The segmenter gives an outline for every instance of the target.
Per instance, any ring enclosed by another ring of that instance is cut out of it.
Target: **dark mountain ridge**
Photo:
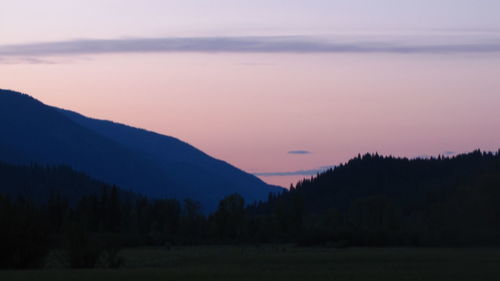
[[[98,196],[105,190],[109,193],[114,187],[124,201],[135,198],[140,198],[140,196],[111,185],[93,179],[83,173],[78,172],[67,166],[44,166],[35,164],[27,165],[16,165],[0,162],[0,196],[7,196],[14,200],[27,200],[44,206],[51,200],[57,197],[73,205],[77,203],[82,197],[89,196]]]
[[[153,198],[175,198],[179,199],[190,198],[201,202],[207,210],[212,210],[220,199],[232,193],[240,193],[249,202],[266,199],[269,192],[275,192],[282,189],[267,185],[259,179],[240,170],[222,161],[213,158],[191,146],[174,138],[116,123],[88,118],[73,112],[48,106],[27,95],[12,91],[0,90],[0,160],[18,164],[36,163],[54,165],[68,165],[95,178]]]
[[[303,180],[296,185],[293,192],[301,193],[305,200],[307,208],[313,211],[321,211],[331,207],[339,209],[347,209],[357,198],[382,195],[392,199],[407,208],[416,207],[431,198],[439,199],[442,194],[454,190],[460,186],[472,184],[481,175],[490,173],[495,174],[500,174],[500,153],[484,152],[476,151],[451,157],[440,156],[435,158],[425,159],[412,159],[389,156],[381,156],[377,154],[367,154],[354,158],[349,161],[312,178]]]
[[[439,157],[427,159],[411,159],[373,154],[360,155],[345,163],[309,179],[305,179],[289,190],[275,196],[271,196],[269,201],[251,206],[248,210],[258,220],[269,226],[277,226],[273,237],[284,237],[290,241],[297,241],[306,245],[329,243],[336,245],[377,246],[399,246],[403,245],[420,246],[483,246],[500,245],[500,152],[484,152],[476,151],[451,157]]]
[[[243,179],[247,182],[256,185],[262,184],[261,180],[236,168],[221,160],[215,159],[202,152],[189,144],[172,137],[110,121],[102,120],[92,119],[71,111],[58,109],[77,124],[94,131],[101,135],[117,141],[121,145],[133,151],[139,152],[169,171],[168,175],[175,175],[172,179],[175,185],[186,189],[203,186],[205,180],[212,182],[217,182],[221,188],[227,188],[227,192],[231,192],[231,189],[236,187],[231,186],[231,182]],[[241,190],[237,193],[244,193],[244,197],[251,201],[263,199],[262,194],[255,195]],[[204,194],[208,198],[212,198],[219,201],[222,197],[214,191],[213,193]],[[195,189],[190,191],[194,193],[200,191]],[[196,171],[196,176],[193,176],[193,171]]]

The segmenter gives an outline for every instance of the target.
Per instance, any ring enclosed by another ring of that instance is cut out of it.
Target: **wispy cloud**
[[[425,159],[436,158],[440,155],[448,157],[454,156],[458,154],[457,152],[453,151],[443,151],[442,153],[435,155],[424,154],[416,156],[415,158],[420,159]]]
[[[0,45],[0,58],[15,57],[31,57],[81,55],[119,53],[181,52],[230,53],[382,53],[405,54],[445,54],[468,53],[500,53],[500,40],[481,40],[447,43],[416,43],[403,40],[373,41],[367,41],[365,37],[347,41],[322,38],[299,36],[254,36],[242,37],[177,37],[155,38],[111,39],[92,39],[52,42],[6,45]]]
[[[0,64],[6,64],[4,65],[13,64],[21,64],[19,63],[28,64],[56,64],[60,63],[60,61],[50,60],[42,58],[32,57],[1,57],[0,55]]]
[[[288,154],[292,154],[301,155],[309,154],[313,153],[311,151],[303,150],[291,150],[293,151],[288,151]]]
[[[256,176],[266,177],[277,176],[311,176],[323,172],[327,170],[336,167],[334,166],[324,166],[316,169],[306,170],[302,170],[283,172],[266,172],[252,173]]]
[[[426,154],[420,154],[422,155],[418,155],[414,158],[419,159],[429,159],[433,157],[433,156]]]

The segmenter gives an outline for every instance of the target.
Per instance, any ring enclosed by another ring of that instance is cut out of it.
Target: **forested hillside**
[[[175,138],[112,122],[88,118],[76,113],[48,106],[30,96],[16,92],[0,89],[0,161],[18,164],[38,163],[45,165],[67,165],[98,180],[119,186],[151,198],[193,199],[200,202],[205,212],[213,211],[221,199],[233,193],[239,193],[249,202],[266,199],[269,192],[279,192],[282,188],[269,185],[257,178],[223,161],[213,158],[192,146]]]
[[[310,179],[302,181],[288,191],[269,196],[268,201],[247,205],[243,197],[237,193],[227,196],[219,202],[216,210],[209,215],[203,214],[200,203],[193,200],[150,199],[123,191],[119,188],[98,182],[67,167],[17,166],[0,163],[0,219],[0,261],[0,268],[37,267],[51,249],[64,249],[69,264],[73,267],[93,267],[97,265],[111,267],[120,265],[116,253],[123,246],[160,246],[206,244],[290,243],[305,246],[322,245],[332,247],[371,246],[433,246],[437,247],[478,246],[500,246],[500,153],[474,152],[450,158],[410,159],[366,154]]]
[[[477,245],[500,244],[500,153],[476,151],[454,157],[441,157],[426,159],[412,159],[380,156],[376,154],[367,154],[356,158],[312,178],[301,181],[289,191],[275,197],[272,196],[268,202],[254,206],[251,210],[258,217],[284,222],[281,231],[284,236],[301,240],[305,243],[314,243],[339,242],[358,245]]]
[[[75,171],[70,167],[66,166],[49,166],[34,164],[25,166],[9,164],[0,162],[0,194],[9,197],[14,200],[20,200],[29,201],[37,204],[44,205],[50,200],[56,197],[62,198],[69,203],[74,205],[83,197],[91,195],[99,194],[106,189],[110,190],[114,187],[112,185],[95,180],[83,173]],[[130,198],[137,196],[130,192],[119,189],[117,190],[122,198]]]

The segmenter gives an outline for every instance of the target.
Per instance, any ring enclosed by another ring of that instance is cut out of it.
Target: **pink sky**
[[[259,0],[251,1],[229,0],[149,0],[141,1],[55,0],[37,1],[19,0],[2,3],[0,18],[0,88],[23,91],[48,104],[76,111],[91,117],[117,121],[179,138],[218,158],[225,160],[251,173],[270,173],[315,170],[343,162],[360,153],[373,152],[411,157],[470,151],[474,149],[497,150],[500,146],[500,21],[500,1],[482,0],[423,0],[419,1],[365,0],[336,1],[332,0]],[[287,186],[303,176],[262,177],[266,182]],[[308,154],[289,154],[294,150],[306,150]]]
[[[372,152],[405,156],[434,155],[447,151],[462,152],[478,148],[493,150],[500,148],[500,100],[499,57],[469,55],[444,57],[429,55],[350,55],[224,54],[149,54],[145,55],[105,55],[91,57],[64,58],[68,62],[51,64],[7,64],[0,67],[0,84],[4,87],[28,93],[48,104],[74,110],[93,117],[113,120],[180,138],[214,156],[225,160],[249,172],[284,172],[316,169],[345,161],[359,153]],[[262,177],[265,181],[286,186],[303,176],[287,177]],[[288,154],[292,150],[308,150],[310,154]]]

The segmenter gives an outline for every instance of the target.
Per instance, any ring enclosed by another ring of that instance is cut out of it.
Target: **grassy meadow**
[[[300,248],[289,246],[267,246],[218,246],[159,248],[145,248],[125,249],[121,254],[125,260],[124,266],[118,269],[91,269],[73,270],[61,268],[55,261],[48,261],[46,269],[22,271],[0,271],[0,280],[10,281],[25,280],[35,281],[40,280],[71,280],[75,281],[84,280],[100,281],[115,280],[257,280],[285,280],[289,281],[298,280],[304,281],[315,280],[354,280],[358,281],[369,280],[412,280],[455,280],[500,280],[500,249],[425,249],[403,248],[363,248],[341,249],[315,248]]]

